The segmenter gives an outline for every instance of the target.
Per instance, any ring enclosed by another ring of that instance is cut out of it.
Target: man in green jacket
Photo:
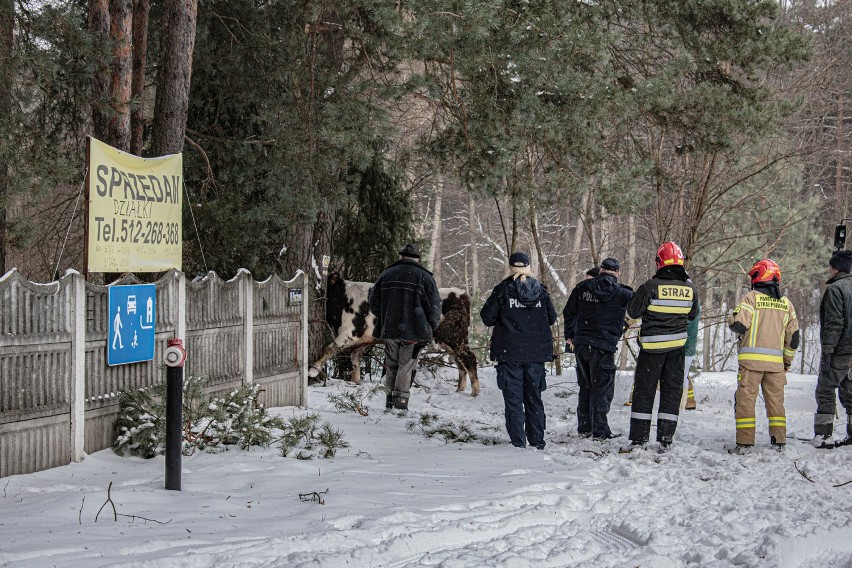
[[[852,381],[849,377],[849,372],[852,361],[852,273],[852,251],[841,251],[834,254],[829,261],[829,279],[820,304],[820,334],[822,351],[819,374],[815,394],[817,406],[814,422],[814,432],[813,445],[820,448],[831,448],[852,443]],[[842,440],[835,441],[833,434],[836,405],[835,401],[838,396],[847,414],[846,438]]]

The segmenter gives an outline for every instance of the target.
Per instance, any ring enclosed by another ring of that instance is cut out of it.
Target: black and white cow
[[[335,339],[325,349],[321,357],[309,368],[309,376],[317,377],[328,360],[344,349],[350,350],[353,367],[352,383],[360,384],[360,360],[363,353],[368,347],[381,342],[373,337],[376,316],[369,311],[368,296],[372,283],[347,281],[334,274],[328,277],[326,312],[326,320],[335,333]],[[470,306],[469,296],[459,288],[438,288],[442,301],[442,319],[433,336],[433,341],[453,357],[459,371],[457,391],[466,391],[468,376],[471,383],[471,396],[478,396],[480,389],[477,371],[477,358],[469,346]]]

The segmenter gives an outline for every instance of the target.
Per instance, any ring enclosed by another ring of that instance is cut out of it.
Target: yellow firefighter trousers
[[[783,445],[786,441],[786,418],[784,404],[784,388],[786,384],[786,374],[782,372],[756,371],[739,366],[738,385],[735,398],[736,434],[736,443],[744,445],[755,445],[755,406],[759,390],[762,389],[769,425],[769,432],[775,443]]]

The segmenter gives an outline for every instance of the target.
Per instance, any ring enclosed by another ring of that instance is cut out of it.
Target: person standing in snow
[[[504,400],[506,428],[513,446],[525,447],[527,443],[539,449],[544,449],[545,413],[541,393],[546,387],[544,363],[553,360],[553,338],[550,326],[556,322],[557,316],[546,287],[530,275],[529,256],[523,252],[514,252],[509,259],[510,275],[496,286],[482,308],[480,315],[485,326],[493,327],[490,346],[490,359],[497,361],[497,384],[503,395]]]
[[[846,445],[852,443],[852,381],[849,376],[850,364],[852,364],[852,273],[852,251],[841,251],[834,254],[829,261],[829,279],[820,304],[820,334],[822,351],[818,379],[815,394],[817,408],[814,420],[814,436],[813,443],[816,447],[831,448],[837,445]],[[835,441],[833,433],[836,404],[837,395],[847,414],[846,438],[841,441]]]
[[[686,391],[686,397],[684,409],[689,410],[694,410],[698,407],[695,400],[694,383],[690,374],[691,364],[696,354],[697,338],[699,328],[700,306],[699,302],[699,312],[693,320],[690,320],[687,329],[687,339],[684,347],[685,361],[684,368],[684,388]],[[623,406],[631,406],[633,397],[633,388],[632,389],[627,402]]]
[[[654,401],[658,384],[661,392],[657,416],[657,439],[663,451],[671,445],[678,421],[683,390],[683,375],[685,367],[684,346],[686,342],[688,322],[696,318],[698,311],[698,302],[694,287],[684,267],[684,255],[676,243],[669,241],[659,247],[655,259],[657,270],[654,276],[639,287],[627,307],[628,318],[642,320],[638,341],[640,347],[634,378],[634,388],[629,437],[633,447],[646,444],[649,439]]]
[[[684,387],[687,391],[686,403],[684,408],[687,410],[693,410],[697,408],[695,399],[694,384],[690,374],[690,370],[691,364],[696,354],[697,338],[699,328],[700,310],[700,304],[699,302],[698,311],[694,319],[690,320],[687,329],[687,340],[684,347],[685,357]]]
[[[772,446],[782,451],[786,443],[786,417],[784,403],[784,389],[787,374],[799,343],[799,328],[793,304],[780,293],[781,270],[779,266],[771,259],[763,259],[755,263],[748,272],[753,287],[739,302],[727,320],[729,328],[740,337],[738,353],[738,386],[735,395],[736,439],[736,453],[743,453],[755,444],[755,405],[759,390],[762,390],[769,424],[769,431]]]
[[[587,270],[584,274],[583,281],[591,280],[596,278],[599,275],[600,269],[597,265]],[[566,342],[566,353],[574,354],[574,347],[572,343]]]
[[[442,302],[432,273],[419,263],[419,251],[416,244],[405,244],[399,252],[399,260],[383,271],[369,291],[369,309],[376,317],[374,337],[385,341],[385,368],[386,408],[408,409],[410,390],[420,352],[432,339],[433,333],[440,323],[442,308]]]
[[[624,328],[626,307],[633,295],[632,289],[617,282],[620,272],[620,265],[616,259],[608,258],[602,261],[598,276],[580,282],[571,293],[563,312],[567,349],[575,353],[579,396],[577,412],[579,436],[603,440],[617,437],[611,431],[607,419],[614,393],[616,366],[614,356]]]

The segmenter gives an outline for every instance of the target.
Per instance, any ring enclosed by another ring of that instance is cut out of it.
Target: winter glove
[[[827,373],[831,371],[831,366],[832,354],[830,353],[823,352],[821,356],[820,363],[820,373]]]

